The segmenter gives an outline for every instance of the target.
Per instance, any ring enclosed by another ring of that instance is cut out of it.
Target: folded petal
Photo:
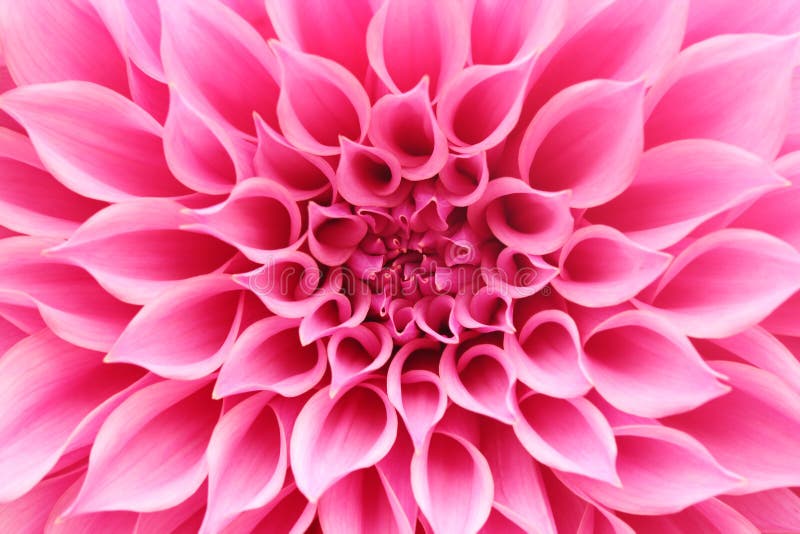
[[[322,272],[316,260],[307,254],[296,250],[283,250],[269,256],[266,265],[249,273],[233,276],[238,283],[252,292],[262,301],[269,310],[278,315],[289,318],[304,318],[319,307],[321,298]]]
[[[8,349],[27,336],[26,332],[0,314],[0,356],[2,356]]]
[[[312,501],[317,501],[322,494],[335,483],[351,472],[373,465],[386,455],[394,442],[397,430],[397,419],[394,409],[382,391],[369,384],[361,384],[332,399],[328,387],[320,390],[306,403],[297,418],[291,438],[290,455],[292,470],[299,489]]]
[[[0,33],[3,37],[4,61],[17,85],[23,85],[70,80],[82,80],[98,83],[123,94],[128,90],[124,60],[111,35],[94,9],[84,0],[34,0],[21,5],[5,6],[0,15]]]
[[[618,314],[598,325],[585,341],[583,365],[590,380],[600,394],[613,406],[625,412],[643,417],[662,417],[691,410],[730,391],[727,386],[722,385],[688,340],[665,320],[648,312],[633,310]]]
[[[409,534],[413,532],[406,516],[397,498],[383,475],[376,468],[368,468],[351,473],[328,489],[319,500],[319,521],[325,532],[346,532],[356,534],[365,534],[376,532],[391,534]]]
[[[414,316],[418,327],[435,339],[443,343],[452,344],[458,343],[459,337],[462,329],[454,315],[455,301],[451,296],[445,294],[425,297],[417,301],[414,306]]]
[[[316,505],[307,500],[294,484],[290,484],[281,492],[279,496],[266,506],[254,511],[241,514],[222,532],[226,534],[234,534],[267,532],[271,531],[278,532],[285,532],[289,534],[305,534],[316,517],[317,509]]]
[[[645,303],[636,302],[638,307],[656,310],[689,336],[702,338],[731,336],[757,324],[800,288],[800,253],[788,244],[773,237],[753,230],[729,229],[710,234],[696,241],[677,256],[660,280],[654,296]]]
[[[469,206],[480,198],[485,191],[489,180],[489,173],[485,152],[473,155],[464,155],[450,154],[444,166],[439,173],[437,183],[437,196],[449,202],[454,206]]]
[[[3,531],[14,532],[21,534],[41,534],[44,530],[53,506],[63,494],[81,474],[80,470],[66,473],[48,478],[37,485],[23,496],[11,502],[0,504],[0,527]]]
[[[358,382],[369,374],[383,367],[392,355],[393,345],[391,336],[387,328],[380,323],[374,322],[365,322],[355,327],[336,330],[329,338],[327,346],[327,352],[331,370],[331,393],[336,394],[340,390],[345,389]]]
[[[726,210],[756,198],[772,190],[785,188],[787,184],[765,161],[737,147],[710,140],[691,139],[669,143],[645,152],[635,179],[623,193],[603,205],[588,210],[585,216],[590,222],[610,225],[625,233],[630,238],[650,248],[663,249],[676,243],[705,221]]]
[[[211,436],[207,451],[209,481],[208,504],[201,532],[218,532],[241,512],[259,508],[266,505],[278,495],[283,486],[287,465],[287,448],[285,432],[276,413],[267,403],[271,395],[266,392],[249,397],[222,415]]]
[[[787,130],[792,69],[796,63],[797,38],[751,34],[720,36],[688,48],[677,57],[647,95],[646,105],[648,116],[645,126],[646,146],[651,147],[679,139],[696,138],[715,139],[739,146],[758,155],[770,158],[778,153]]]
[[[588,307],[602,307],[618,305],[634,297],[659,277],[673,260],[671,255],[646,248],[636,243],[612,227],[600,225],[594,225],[579,229],[573,234],[561,250],[559,258],[559,274],[551,282],[553,288],[569,301]]]
[[[761,3],[740,4],[734,0],[713,0],[701,2],[692,2],[689,10],[684,47],[717,35],[733,33],[760,33],[782,35],[794,34],[800,31],[800,15],[791,1],[781,0],[772,3],[768,6]]]
[[[2,94],[0,106],[25,127],[43,163],[56,178],[69,188],[85,197],[116,202],[140,196],[178,196],[190,191],[174,179],[167,166],[162,149],[162,128],[147,112],[120,95],[102,86],[86,82],[68,81],[24,87]]]
[[[50,534],[88,534],[106,529],[115,532],[133,532],[137,524],[138,514],[130,511],[112,511],[93,513],[72,517],[62,517],[62,513],[68,508],[77,495],[85,478],[81,476],[62,494],[53,506],[47,523],[43,532]]]
[[[794,437],[800,429],[800,396],[779,379],[770,373],[745,364],[719,361],[713,363],[713,368],[728,377],[728,383],[734,388],[731,392],[689,412],[664,419],[664,423],[690,434],[703,444],[721,464],[745,478],[747,482],[741,489],[740,494],[781,487],[798,485],[799,461]]]
[[[521,417],[514,427],[514,431],[522,445],[537,461],[561,471],[580,474],[598,481],[603,480],[618,486],[618,477],[615,466],[617,449],[611,428],[600,412],[587,400],[579,397],[572,399],[559,399],[540,394],[531,393],[522,397],[519,403]]]
[[[741,484],[741,479],[721,466],[699,442],[682,432],[661,426],[631,425],[615,429],[618,451],[616,464],[620,485],[616,486],[583,476],[570,474],[562,475],[568,483],[594,500],[612,509],[630,513],[653,515],[672,513],[721,493],[732,490]]]
[[[533,188],[544,191],[572,190],[570,206],[582,208],[603,204],[624,191],[634,179],[643,145],[643,133],[642,129],[644,90],[642,83],[595,80],[572,86],[557,94],[544,105],[530,123],[523,137],[519,157],[520,174]]]
[[[310,202],[308,206],[309,225],[308,240],[309,250],[316,259],[325,265],[334,266],[344,264],[356,249],[368,231],[368,225],[362,218],[352,213],[349,206],[345,204],[336,204],[329,207]]]
[[[518,334],[506,334],[504,340],[504,349],[514,363],[520,381],[532,389],[554,397],[567,398],[583,395],[592,387],[582,370],[581,359],[582,348],[578,330],[573,320],[563,311],[553,309],[539,312],[531,316],[525,321]]]
[[[270,125],[277,126],[276,109],[279,94],[277,65],[273,54],[259,33],[241,16],[220,2],[193,2],[189,0],[159,0],[163,29],[161,44],[161,54],[167,79],[191,108],[211,118],[234,127],[247,134],[256,134],[252,113],[257,113]],[[220,83],[220,66],[224,66],[225,83]]]
[[[277,115],[282,130],[288,141],[302,151],[321,156],[335,155],[340,152],[340,136],[360,143],[364,138],[369,124],[370,108],[369,98],[359,81],[347,70],[333,61],[297,51],[273,41],[272,47],[277,57],[280,68],[280,96],[277,106]]]
[[[204,482],[193,495],[178,505],[168,509],[160,511],[140,514],[135,529],[135,534],[161,534],[165,532],[173,532],[189,534],[189,532],[196,532],[200,526],[206,509],[208,489]],[[193,530],[188,527],[194,526]]]
[[[476,534],[490,516],[494,491],[491,469],[486,460],[475,446],[460,436],[435,432],[426,443],[422,451],[414,456],[411,463],[411,479],[414,495],[422,511],[435,532],[445,534]]]
[[[87,476],[77,498],[64,515],[69,516],[85,513],[120,509],[144,512],[162,510],[178,504],[193,494],[205,479],[207,471],[204,454],[211,434],[220,412],[220,403],[212,400],[207,380],[190,382],[164,381],[149,386],[135,393],[114,410],[104,422],[93,444]]]
[[[341,157],[336,171],[335,186],[340,195],[349,203],[358,206],[387,207],[397,206],[405,199],[410,188],[410,182],[403,182],[400,163],[392,152],[379,148],[371,147],[352,142],[346,138],[342,138]]]
[[[370,296],[369,289],[359,280],[347,277],[339,288],[330,285],[320,292],[320,297],[315,308],[306,316],[302,319],[299,328],[299,334],[302,345],[306,345],[324,337],[331,335],[340,329],[354,327],[360,324],[366,319],[370,305]]]

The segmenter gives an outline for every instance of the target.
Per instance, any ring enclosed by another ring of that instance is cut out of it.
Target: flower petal
[[[785,531],[800,530],[800,496],[788,488],[781,488],[739,496],[723,496],[719,499],[736,510],[748,519],[762,531]]]
[[[349,206],[345,204],[335,204],[329,207],[310,202],[308,206],[308,243],[309,249],[314,258],[325,265],[332,266],[340,265],[346,262],[359,245],[367,233],[368,225],[362,218],[352,213]]]
[[[305,534],[316,517],[317,508],[315,504],[309,502],[297,488],[294,484],[290,484],[281,492],[279,496],[266,506],[254,511],[241,514],[222,532],[228,534],[256,533],[273,531],[278,532],[285,532],[289,534]]]
[[[760,3],[750,3],[742,5],[734,0],[714,0],[702,2],[691,2],[684,46],[690,45],[717,35],[733,33],[761,33],[781,35],[795,34],[800,30],[800,15],[791,1],[785,0],[778,0],[767,5]]]
[[[394,346],[388,329],[380,323],[374,322],[364,322],[354,327],[335,330],[328,340],[327,350],[331,371],[331,378],[330,385],[332,394],[337,394],[339,390],[345,389],[361,380],[369,374],[383,367],[390,359]]]
[[[342,137],[341,156],[336,172],[335,185],[340,195],[349,203],[356,206],[391,207],[399,205],[406,197],[411,183],[402,180],[400,163],[392,152],[379,148],[371,147],[355,143]]]
[[[702,532],[712,534],[722,534],[733,532],[744,534],[758,534],[763,533],[740,514],[730,507],[716,499],[710,499],[688,508],[678,513],[659,516],[635,516],[627,515],[623,516],[627,523],[636,528],[636,532],[644,532],[656,534],[671,534],[675,532]]]

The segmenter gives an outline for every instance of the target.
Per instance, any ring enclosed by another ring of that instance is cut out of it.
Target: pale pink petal
[[[168,114],[170,91],[168,85],[149,76],[140,69],[135,64],[128,62],[128,73],[131,95],[131,99],[138,105],[153,116],[159,123],[163,124]]]
[[[311,201],[308,206],[308,246],[311,253],[320,263],[331,266],[341,265],[346,262],[359,245],[367,233],[368,227],[364,219],[352,213],[349,206],[345,204],[335,204],[331,206],[321,206]]]
[[[371,385],[363,383],[341,394],[335,399],[331,398],[330,389],[326,387],[317,392],[305,405],[298,416],[292,434],[290,448],[291,465],[299,490],[312,501],[316,501],[331,486],[349,473],[375,464],[388,453],[397,433],[397,419],[394,409],[382,391]]]
[[[283,486],[288,461],[286,435],[279,419],[273,409],[267,403],[272,395],[264,393],[251,396],[223,414],[216,426],[209,442],[207,455],[209,484],[208,507],[200,532],[207,533],[218,532],[241,512],[262,507],[277,497]]]
[[[726,375],[733,388],[731,392],[689,412],[664,419],[664,423],[689,433],[704,444],[721,464],[744,477],[747,481],[741,492],[752,492],[781,487],[798,485],[799,462],[795,437],[800,429],[800,396],[779,379],[770,373],[748,365],[732,362],[715,362],[713,366],[715,370]]]
[[[330,383],[331,393],[335,395],[341,390],[345,389],[357,383],[373,372],[377,371],[387,363],[392,355],[393,345],[391,336],[387,328],[380,323],[374,322],[365,322],[355,327],[338,329],[330,336],[327,346],[328,359],[331,370],[331,379]]]
[[[782,35],[794,34],[800,31],[800,13],[790,0],[776,0],[767,4],[759,2],[741,3],[734,0],[705,0],[701,2],[691,2],[690,7],[684,47],[720,34],[737,33],[762,33]]]
[[[627,413],[644,417],[661,417],[691,410],[730,391],[729,387],[722,385],[688,340],[668,322],[649,312],[635,310],[618,314],[597,326],[584,342],[584,367],[590,380],[600,394],[613,406]]]
[[[369,97],[357,79],[342,66],[328,59],[300,52],[273,40],[271,45],[277,57],[280,68],[280,97],[277,104],[277,116],[282,130],[287,140],[299,149],[314,155],[334,155],[340,152],[340,136],[359,143],[365,138],[370,118],[370,106]]]
[[[254,511],[241,514],[222,532],[226,534],[240,534],[249,533],[256,534],[273,531],[289,534],[306,534],[316,515],[317,509],[315,505],[307,500],[294,484],[290,484],[281,492],[279,496],[266,506]]]
[[[674,512],[723,492],[732,490],[741,484],[741,479],[723,468],[702,445],[688,435],[673,429],[660,426],[633,425],[615,428],[618,451],[616,464],[620,485],[616,487],[608,483],[573,474],[563,474],[564,479],[576,488],[598,502],[613,509],[636,514],[666,514]]]
[[[120,95],[102,86],[86,82],[67,81],[22,87],[3,94],[0,98],[0,106],[24,126],[45,166],[62,183],[83,196],[115,202],[139,196],[178,196],[190,191],[174,179],[167,166],[162,149],[162,127],[144,110]]]
[[[721,36],[697,44],[682,52],[648,93],[646,103],[648,117],[645,127],[646,145],[651,147],[679,139],[694,138],[710,138],[734,144],[761,156],[774,157],[780,148],[787,130],[792,70],[796,62],[797,38],[750,34],[744,35]]]
[[[624,519],[631,525],[636,528],[636,532],[644,532],[655,534],[673,534],[677,532],[701,532],[711,534],[725,534],[734,532],[744,534],[763,534],[763,532],[735,510],[717,499],[709,499],[677,513],[660,516],[641,516],[623,515]]]
[[[800,530],[800,496],[788,488],[781,488],[739,496],[723,496],[719,499],[736,510],[762,531],[788,532]]]
[[[602,307],[618,305],[634,297],[658,278],[673,260],[671,255],[646,248],[636,243],[612,227],[600,225],[583,227],[574,233],[561,250],[559,258],[559,274],[551,282],[553,288],[569,301],[588,307]]]
[[[512,63],[505,65],[473,65],[460,72],[446,87],[437,106],[437,118],[442,129],[449,139],[451,150],[472,154],[489,149],[501,143],[514,127],[520,115],[529,79],[537,56],[530,54]]]
[[[739,148],[715,141],[694,139],[669,143],[645,152],[637,175],[632,184],[620,195],[604,205],[588,210],[585,217],[592,222],[613,226],[644,246],[660,249],[673,245],[711,217],[775,189],[783,188],[788,184],[761,159]]]
[[[127,399],[106,419],[93,444],[87,475],[78,497],[65,514],[69,516],[84,513],[121,509],[144,512],[156,511],[175,506],[193,494],[205,479],[207,470],[204,455],[210,436],[219,416],[220,404],[212,400],[207,380],[191,382],[164,381],[144,388]]]
[[[633,180],[638,166],[643,143],[642,129],[644,89],[640,82],[620,82],[597,80],[569,87],[552,98],[541,108],[528,127],[522,140],[519,156],[519,173],[533,188],[544,191],[572,190],[570,206],[582,208],[603,204],[625,190]]]
[[[277,126],[276,109],[279,94],[277,65],[273,54],[258,32],[236,12],[219,2],[194,2],[190,0],[159,0],[163,26],[161,54],[167,79],[191,107],[215,120],[223,121],[247,134],[255,134],[253,113],[257,113],[272,126]],[[223,67],[225,83],[220,83]]]
[[[352,142],[342,136],[341,157],[336,172],[335,187],[344,200],[355,206],[389,207],[398,206],[406,197],[411,184],[402,180],[400,163],[392,152],[380,148],[370,147]]]
[[[435,2],[428,2],[424,0],[388,0],[381,5],[369,24],[366,43],[370,64],[378,76],[391,91],[397,93],[408,91],[418,84],[426,75],[430,82],[431,95],[435,97],[457,73],[461,71],[467,59],[469,51],[469,26],[466,11],[459,0],[446,0]]]
[[[412,534],[413,531],[399,501],[385,478],[378,469],[368,468],[351,473],[329,488],[319,500],[319,520],[324,532],[345,532],[355,534],[371,534],[375,532],[390,534]]]
[[[421,82],[407,92],[399,94],[388,94],[379,99],[372,108],[369,135],[370,141],[376,146],[392,152],[396,156],[402,167],[404,177],[410,180],[423,180],[432,177],[442,170],[448,159],[448,146],[447,139],[437,123],[429,98],[428,79],[424,77]]]
[[[591,387],[580,364],[582,350],[580,338],[576,325],[570,316],[559,310],[552,309],[539,312],[529,317],[522,326],[518,335],[506,334],[504,341],[504,349],[514,363],[520,381],[532,389],[554,397],[569,398],[585,394]]]
[[[234,248],[208,235],[179,230],[181,226],[192,222],[192,218],[183,212],[183,205],[165,199],[148,199],[115,204],[97,213],[77,229],[66,242],[46,251],[48,257],[65,258],[81,266],[93,275],[104,288],[121,300],[136,304],[146,304],[180,280],[219,271],[228,264],[236,252]]]
[[[800,253],[789,245],[767,234],[751,230],[730,229],[718,231],[696,241],[677,256],[660,281],[654,297],[636,305],[657,311],[685,333],[693,337],[724,337],[734,335],[758,323],[800,288]]]
[[[411,463],[411,479],[414,495],[422,511],[436,533],[446,534],[473,534],[478,532],[491,513],[494,488],[491,471],[488,463],[475,446],[459,436],[435,432],[429,439],[420,453],[415,455]]]

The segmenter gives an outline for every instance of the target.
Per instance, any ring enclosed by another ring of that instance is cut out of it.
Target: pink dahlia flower
[[[589,534],[737,534],[800,531],[800,0],[0,0],[0,533],[80,533]]]

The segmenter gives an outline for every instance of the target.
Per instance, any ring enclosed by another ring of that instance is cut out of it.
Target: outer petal
[[[586,211],[586,218],[593,222],[613,226],[644,246],[661,249],[675,244],[702,223],[715,215],[787,184],[766,162],[745,151],[730,145],[714,141],[692,139],[665,144],[648,151],[643,155],[638,173],[632,184],[622,194],[603,205]]]
[[[695,337],[724,337],[736,334],[758,323],[800,288],[800,253],[785,242],[758,231],[731,229],[716,232],[696,241],[681,253],[662,277],[654,296],[647,304],[637,302],[637,306],[656,310],[688,335]]]
[[[691,410],[730,391],[728,387],[721,385],[712,371],[686,338],[666,321],[648,312],[633,310],[616,315],[597,326],[585,341],[583,365],[591,382],[602,396],[611,404],[624,412],[644,417],[661,417]]]
[[[22,534],[41,534],[46,526],[50,512],[59,498],[81,474],[81,471],[75,471],[47,478],[23,496],[9,503],[0,504],[0,530]]]
[[[702,532],[712,534],[725,534],[731,532],[746,534],[760,534],[762,531],[731,507],[716,499],[709,499],[677,513],[660,516],[636,516],[624,515],[626,522],[636,528],[636,532],[646,532],[656,534],[671,534],[677,532]]]
[[[570,474],[562,475],[571,485],[598,502],[613,509],[625,512],[650,515],[672,513],[721,493],[731,490],[741,484],[741,479],[720,466],[703,446],[686,434],[666,427],[642,425],[632,425],[615,428],[619,452],[616,465],[621,485],[616,487],[604,482]]]
[[[651,147],[679,139],[694,138],[710,138],[734,144],[761,156],[774,157],[782,145],[787,127],[792,69],[796,63],[798,39],[794,37],[780,37],[761,35],[735,35],[717,37],[696,45],[682,52],[648,94],[646,102],[649,114],[645,127],[646,145]]]
[[[190,191],[172,177],[163,155],[161,126],[141,108],[107,88],[86,82],[68,81],[19,88],[3,94],[0,100],[0,106],[25,127],[44,164],[58,180],[71,189],[86,197],[115,202],[141,196],[178,196]]]
[[[290,534],[305,534],[316,517],[316,505],[307,500],[294,484],[290,484],[281,492],[279,496],[266,506],[254,511],[241,514],[222,533],[227,534],[235,534],[250,533],[255,534],[272,531]]]
[[[365,384],[356,386],[334,399],[331,398],[329,388],[323,388],[306,403],[297,418],[291,438],[290,453],[292,470],[299,488],[310,500],[315,501],[332,485],[351,472],[373,465],[386,455],[394,442],[397,430],[397,420],[395,412],[384,393],[372,385]]]
[[[206,476],[204,453],[213,428],[219,416],[220,404],[211,400],[208,381],[183,382],[163,381],[142,389],[123,402],[105,421],[94,442],[89,461],[89,471],[79,494],[65,515],[121,509],[145,512],[160,510],[177,505],[195,492]]]
[[[536,189],[546,191],[572,190],[570,205],[581,208],[602,204],[624,191],[633,180],[638,166],[643,143],[642,129],[644,90],[642,83],[596,80],[569,87],[555,96],[545,104],[530,123],[522,140],[519,157],[520,176]]]
[[[792,490],[785,488],[781,488],[739,496],[724,496],[719,499],[736,510],[748,519],[762,531],[790,532],[794,530],[800,530],[800,497]]]
[[[437,432],[432,435],[422,451],[414,456],[411,463],[411,478],[414,495],[422,511],[436,533],[446,534],[473,534],[479,531],[490,515],[494,490],[491,470],[486,460],[474,445],[461,437]]]
[[[181,534],[190,534],[185,527],[194,526],[195,534],[201,524],[206,506],[208,490],[204,482],[193,495],[175,507],[156,512],[139,514],[139,518],[136,525],[135,534],[161,534],[165,532],[177,532]]]
[[[43,530],[48,534],[89,534],[102,530],[124,533],[133,533],[137,522],[138,514],[128,511],[113,511],[93,513],[72,517],[61,517],[63,512],[67,509],[77,495],[85,477],[81,477],[61,495],[52,508],[47,524]]]
[[[783,35],[797,33],[800,29],[800,15],[791,1],[783,0],[772,2],[768,5],[761,3],[753,3],[741,4],[733,0],[707,0],[703,2],[692,2],[690,7],[684,46],[690,45],[717,35],[732,33],[761,33]]]
[[[618,305],[634,297],[659,277],[671,262],[672,255],[648,249],[632,241],[612,227],[596,225],[582,228],[576,231],[562,248],[559,257],[559,275],[551,281],[552,287],[568,300],[587,307],[601,307]]]

